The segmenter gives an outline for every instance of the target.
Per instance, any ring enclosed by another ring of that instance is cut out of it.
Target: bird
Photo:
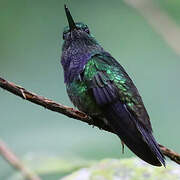
[[[154,166],[165,166],[165,158],[161,151],[159,146],[152,133],[152,127],[149,116],[144,105],[141,97],[135,85],[125,70],[115,58],[101,46],[92,34],[86,24],[79,22],[75,22],[67,6],[64,5],[65,12],[67,19],[69,25],[64,28],[63,35],[63,41],[61,59],[61,63],[64,73],[64,82],[66,86],[67,93],[74,106],[100,122],[105,122],[120,139],[133,153],[146,162]]]

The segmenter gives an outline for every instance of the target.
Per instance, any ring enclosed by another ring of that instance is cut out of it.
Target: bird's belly
[[[69,84],[67,86],[67,92],[70,99],[75,106],[80,110],[90,115],[100,115],[102,112],[100,108],[96,103],[95,100],[88,89],[85,82],[81,81],[76,81]]]

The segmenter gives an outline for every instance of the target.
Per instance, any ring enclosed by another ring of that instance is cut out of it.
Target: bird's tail
[[[160,166],[163,164],[165,167],[165,158],[161,152],[159,147],[151,132],[149,131],[145,128],[138,122],[132,117],[123,104],[119,101],[115,103],[108,106],[105,111],[106,116],[109,123],[109,124],[114,131],[120,138],[130,149],[133,152],[139,157],[148,163],[155,166]]]

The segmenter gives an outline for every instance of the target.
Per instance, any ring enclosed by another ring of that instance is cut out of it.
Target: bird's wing
[[[93,94],[97,102],[100,106],[104,106],[105,105],[110,104],[114,101],[119,100],[124,104],[127,109],[135,119],[141,123],[145,128],[151,131],[152,131],[150,120],[140,95],[139,94],[137,89],[132,81],[124,69],[113,57],[108,54],[104,53],[106,54],[101,54],[93,56],[88,62],[83,73],[84,79],[88,84],[89,88],[91,88],[93,92]]]
[[[107,54],[102,54],[94,56],[88,61],[82,74],[83,81],[85,82],[89,90],[89,94],[95,101],[102,111],[104,116],[106,117],[108,123],[113,130],[128,147],[138,156],[147,162],[153,165],[161,166],[161,163],[165,165],[164,157],[160,150],[158,145],[152,134],[152,130],[149,118],[144,106],[141,98],[134,84],[125,71],[120,65],[117,61]]]

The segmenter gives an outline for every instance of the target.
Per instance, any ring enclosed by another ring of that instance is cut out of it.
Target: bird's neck
[[[104,51],[102,47],[98,44],[86,44],[85,42],[81,41],[73,41],[68,48],[63,48],[62,57],[61,56],[61,61],[64,71],[65,84],[66,83],[71,83],[71,82],[80,78],[80,75],[83,71],[85,66],[89,59],[96,54],[99,54]]]

